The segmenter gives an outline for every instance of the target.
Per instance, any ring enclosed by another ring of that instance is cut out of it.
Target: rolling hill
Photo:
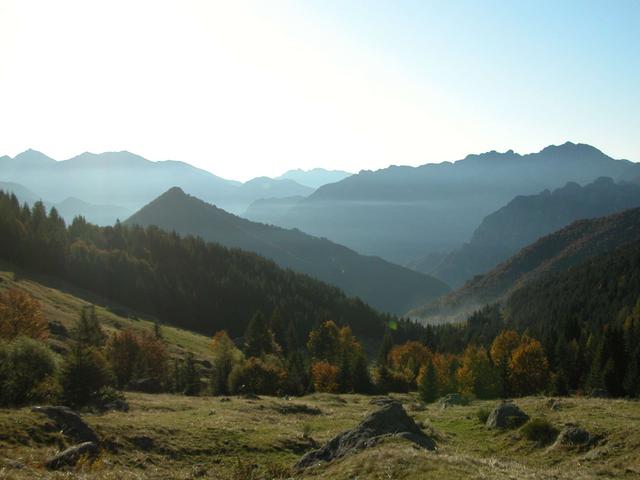
[[[536,195],[516,197],[505,206],[486,217],[475,231],[469,243],[439,259],[427,259],[413,267],[420,271],[435,276],[455,288],[477,275],[488,271],[539,238],[562,228],[579,219],[586,219],[609,215],[629,208],[640,207],[640,185],[630,182],[616,183],[610,178],[602,177],[583,187],[573,182],[568,183],[563,187],[553,191],[546,190]]]
[[[435,298],[448,291],[448,287],[442,282],[375,257],[362,256],[347,248],[324,239],[313,237],[296,230],[288,230],[245,220],[187,194],[179,188],[172,188],[129,218],[124,224],[146,226],[155,225],[166,230],[199,236],[205,240],[219,243],[225,246],[254,252],[273,260],[280,266],[304,273],[341,288],[349,295],[358,296],[371,305],[383,311],[402,313],[415,306]]]
[[[352,173],[339,170],[328,170],[321,168],[315,168],[310,170],[304,170],[300,169],[290,170],[281,175],[278,179],[288,179],[293,180],[300,184],[316,189],[326,184],[337,182],[352,175]]]
[[[599,255],[606,254],[616,249],[640,240],[640,207],[612,215],[594,219],[578,221],[531,244],[506,261],[484,275],[478,276],[460,288],[432,303],[410,312],[410,316],[426,323],[438,323],[462,321],[470,313],[486,304],[504,300],[512,293],[529,283],[549,273],[561,272]]]
[[[592,146],[567,142],[559,146],[549,146],[537,153],[522,155],[509,151],[502,154],[494,151],[478,155],[470,155],[460,161],[425,165],[418,167],[394,166],[376,171],[363,171],[338,182],[322,186],[311,195],[296,204],[284,214],[272,219],[262,218],[267,222],[290,228],[298,228],[310,234],[325,237],[365,254],[377,255],[389,260],[404,264],[434,252],[449,252],[467,241],[482,219],[517,196],[535,194],[545,189],[560,188],[570,181],[585,185],[602,176],[608,176],[617,181],[634,179],[640,172],[640,165],[624,160],[615,160]]]

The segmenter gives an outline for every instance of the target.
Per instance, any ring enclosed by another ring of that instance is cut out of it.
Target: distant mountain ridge
[[[199,236],[205,240],[219,243],[225,246],[251,251],[273,260],[281,266],[304,273],[341,288],[349,295],[358,296],[371,305],[383,311],[402,314],[409,309],[447,292],[448,288],[445,284],[432,278],[374,257],[365,257],[347,248],[324,239],[316,238],[296,230],[289,230],[253,222],[238,217],[185,193],[182,189],[175,187],[169,190],[126,220],[125,224],[154,225],[166,230]]]
[[[640,165],[624,160],[615,160],[592,146],[567,142],[559,146],[549,146],[537,153],[522,155],[510,151],[499,153],[494,151],[478,155],[469,155],[464,159],[453,163],[427,164],[419,167],[393,166],[377,171],[363,171],[337,182],[323,186],[276,218],[262,220],[289,228],[298,228],[313,235],[326,237],[363,253],[377,255],[404,265],[429,253],[451,251],[469,239],[474,229],[484,217],[504,205],[516,196],[535,194],[545,189],[559,188],[571,181],[583,184],[589,183],[602,176],[607,176],[617,180],[630,180],[640,175]]]
[[[615,183],[611,178],[602,177],[583,187],[574,182],[569,182],[563,187],[552,191],[546,190],[536,195],[516,197],[505,206],[487,216],[473,234],[471,240],[460,248],[433,263],[433,259],[428,259],[422,264],[418,263],[414,268],[425,273],[430,274],[456,288],[474,276],[488,271],[517,252],[523,247],[546,235],[562,228],[579,219],[586,219],[609,215],[629,208],[640,207],[640,185],[632,182]]]
[[[640,240],[640,207],[604,217],[578,221],[531,244],[484,275],[476,277],[462,287],[431,303],[410,312],[411,317],[427,323],[436,323],[462,321],[467,315],[485,304],[503,300],[517,290],[549,273],[560,272],[586,261],[595,256],[606,254],[616,249]]]
[[[112,224],[116,221],[115,212],[122,210],[129,212],[135,211],[173,186],[178,185],[186,191],[235,213],[242,213],[254,201],[263,198],[277,198],[295,196],[308,196],[315,189],[298,183],[292,179],[273,179],[266,177],[259,177],[243,183],[225,179],[183,162],[171,160],[161,161],[150,161],[140,156],[126,151],[95,154],[87,152],[66,160],[57,161],[38,151],[28,150],[12,158],[7,156],[0,157],[0,180],[8,182],[18,183],[36,192],[53,205],[70,197],[95,205],[113,205],[115,214],[110,216],[106,211],[94,217],[89,215],[88,220],[102,224]]]
[[[316,189],[326,184],[337,182],[352,175],[352,173],[340,170],[328,170],[321,168],[315,168],[310,170],[304,170],[300,169],[290,170],[276,178],[281,179],[288,179],[293,180],[300,184]]]

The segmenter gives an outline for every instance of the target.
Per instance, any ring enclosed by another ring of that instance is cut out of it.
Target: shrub
[[[243,358],[242,352],[238,349],[225,331],[219,331],[214,336],[211,345],[213,356],[213,365],[210,378],[209,389],[213,395],[223,395],[228,394],[229,376],[234,367],[242,362]]]
[[[547,444],[553,442],[557,436],[558,431],[548,420],[541,418],[535,418],[528,421],[520,430],[526,439],[537,442],[541,444]]]
[[[282,366],[276,357],[267,355],[262,359],[251,357],[241,364],[235,366],[229,376],[229,390],[233,393],[249,393],[269,395],[273,395],[279,393],[283,388],[286,378],[286,371]]]
[[[486,423],[489,416],[491,412],[488,408],[479,408],[476,412],[476,416],[481,423],[484,424]]]
[[[0,381],[2,385],[0,392],[0,403],[6,405],[17,405],[48,400],[52,398],[58,390],[55,383],[56,364],[52,352],[42,343],[27,337],[17,337],[13,342],[0,344]]]

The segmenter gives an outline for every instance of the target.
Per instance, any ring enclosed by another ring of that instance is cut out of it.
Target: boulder
[[[52,470],[56,470],[66,466],[74,466],[80,458],[84,456],[92,458],[96,457],[99,451],[98,445],[93,442],[85,442],[72,446],[61,452],[45,463],[45,467]]]
[[[511,401],[503,401],[494,408],[489,415],[486,422],[486,426],[489,428],[499,428],[503,429],[508,428],[515,428],[525,423],[529,420],[529,416]]]
[[[600,438],[599,436],[594,435],[580,427],[573,424],[568,424],[559,434],[555,442],[552,446],[552,448],[588,448],[597,444]]]
[[[446,408],[457,405],[465,405],[467,402],[459,394],[455,393],[450,393],[439,399],[438,403],[442,408]]]
[[[598,388],[593,388],[590,393],[590,397],[595,398],[609,398],[610,396],[607,390]]]
[[[409,417],[399,402],[393,401],[385,404],[378,410],[370,414],[355,428],[339,434],[318,450],[311,451],[304,455],[294,467],[299,470],[315,465],[331,461],[373,446],[384,438],[392,437],[403,438],[429,450],[436,450],[436,444],[434,440],[423,433],[411,417]]]
[[[37,406],[32,408],[32,411],[43,414],[55,422],[58,427],[62,430],[62,433],[70,438],[75,442],[88,442],[99,443],[98,437],[95,431],[85,423],[79,415],[68,407],[62,406]]]

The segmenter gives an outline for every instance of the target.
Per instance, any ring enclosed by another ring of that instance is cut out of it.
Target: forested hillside
[[[546,273],[562,271],[579,264],[595,256],[608,253],[621,246],[640,240],[640,207],[612,215],[589,220],[578,221],[531,244],[509,259],[486,274],[475,278],[463,287],[454,291],[430,304],[411,312],[412,316],[426,322],[433,323],[452,321],[463,321],[468,314],[485,304],[495,302],[505,298],[510,293]]]
[[[127,225],[155,226],[184,235],[196,235],[207,241],[216,242],[228,247],[238,248],[260,254],[274,261],[282,267],[292,269],[337,286],[350,295],[360,297],[370,305],[383,311],[400,314],[434,299],[448,291],[448,287],[441,281],[375,257],[364,256],[328,240],[311,236],[297,230],[290,230],[245,220],[187,194],[179,188],[174,187],[137,212],[126,221]]]
[[[524,196],[517,196],[506,205],[486,217],[475,231],[469,242],[435,262],[428,258],[414,266],[417,270],[430,274],[456,288],[476,275],[485,273],[523,248],[540,238],[564,227],[577,220],[593,218],[612,214],[623,210],[640,206],[640,185],[632,182],[615,182],[610,178],[602,177],[594,182],[584,186],[571,182],[553,192],[546,190],[536,195]]]
[[[4,259],[40,272],[53,274],[128,306],[153,315],[162,321],[207,334],[224,329],[234,336],[242,334],[250,319],[259,311],[269,316],[277,307],[288,321],[293,321],[304,336],[314,324],[330,319],[351,325],[354,331],[365,336],[380,336],[388,319],[359,300],[346,297],[340,290],[301,274],[279,268],[272,262],[257,255],[212,244],[193,237],[181,238],[178,234],[164,232],[156,227],[145,228],[132,226],[96,227],[79,218],[67,227],[54,208],[48,214],[41,203],[36,203],[32,209],[20,205],[15,197],[0,192],[0,255]]]

